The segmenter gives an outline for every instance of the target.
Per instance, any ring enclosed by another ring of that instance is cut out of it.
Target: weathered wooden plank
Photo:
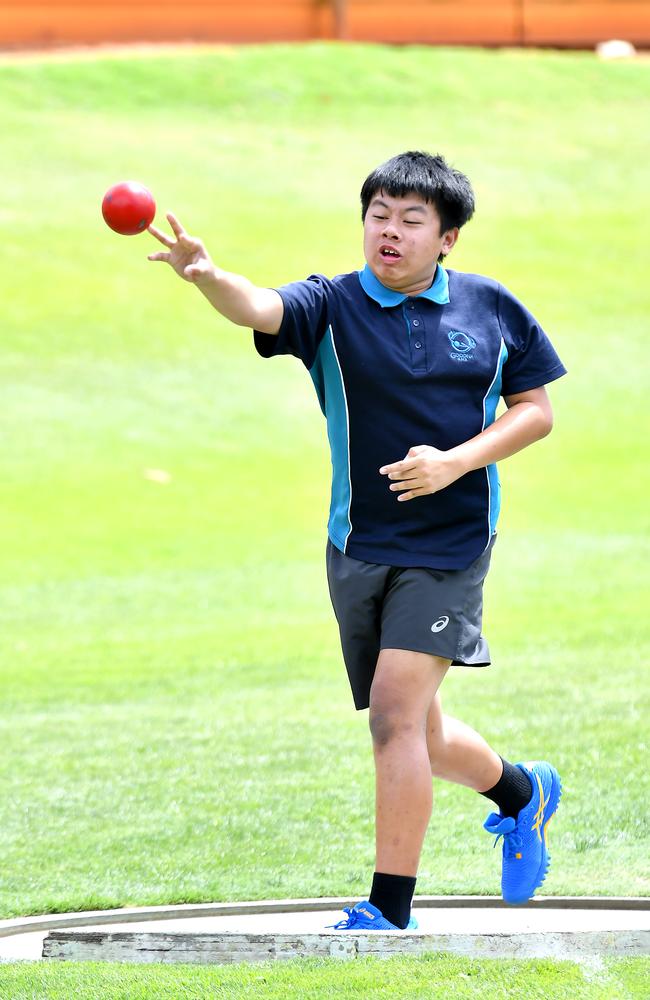
[[[281,960],[303,957],[330,957],[349,959],[362,955],[422,954],[434,950],[476,957],[568,958],[591,956],[643,955],[650,953],[650,930],[640,930],[540,933],[436,934],[416,932],[387,933],[375,932],[347,932],[343,935],[329,934],[166,934],[158,932],[93,933],[61,930],[51,932],[44,942],[43,957],[50,959],[209,964],[223,964],[241,961]]]
[[[308,956],[319,957],[352,958],[357,954],[358,943],[354,938],[328,935],[256,935],[252,934],[202,935],[167,935],[158,933],[76,934],[71,931],[52,932],[44,941],[43,958],[74,960],[102,960],[109,961],[213,964],[224,964],[242,961],[259,961],[289,959]]]

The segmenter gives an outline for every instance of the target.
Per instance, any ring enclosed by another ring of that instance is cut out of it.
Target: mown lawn
[[[248,999],[281,1000],[296,996],[303,1000],[354,1000],[361,995],[372,1000],[484,1000],[485,996],[543,1000],[635,1000],[647,997],[647,962],[643,959],[618,960],[595,966],[582,966],[569,962],[531,961],[470,960],[454,956],[433,954],[418,958],[360,958],[350,962],[335,960],[303,960],[215,967],[93,963],[26,963],[0,967],[0,984],[2,1000],[98,1000],[187,1000],[244,1000]]]
[[[329,465],[323,421],[308,377],[293,360],[262,362],[245,331],[232,327],[164,266],[146,262],[152,239],[117,237],[102,224],[98,205],[107,186],[133,176],[155,190],[161,219],[172,208],[223,265],[265,285],[362,266],[358,188],[375,163],[408,147],[443,152],[474,180],[479,206],[449,265],[497,276],[531,307],[550,334],[571,374],[551,388],[557,424],[551,437],[501,466],[505,505],[486,597],[485,627],[495,662],[488,672],[455,672],[444,682],[446,704],[514,760],[546,755],[562,770],[566,794],[551,831],[553,862],[546,893],[649,895],[646,739],[648,628],[642,586],[648,550],[646,348],[649,293],[645,264],[650,63],[601,63],[590,55],[316,45],[232,48],[175,56],[0,64],[3,196],[0,206],[3,444],[0,454],[0,825],[3,849],[0,916],[190,901],[367,893],[373,866],[373,772],[366,718],[353,710],[323,573]],[[467,790],[435,783],[436,807],[422,857],[417,893],[498,893],[499,853],[481,828],[486,802]],[[204,996],[199,992],[164,993],[171,970],[160,969],[156,986],[119,986],[120,970],[39,972],[4,965],[16,996],[66,996],[65,976],[107,976],[102,996]],[[580,986],[573,966],[543,973],[558,980],[542,996],[625,996],[596,981]],[[411,996],[418,997],[419,962],[367,966],[371,977],[414,975]],[[341,967],[324,966],[302,996],[325,996]],[[636,965],[612,971],[632,991]],[[475,982],[509,974],[483,965]],[[474,971],[455,994],[473,997]],[[182,972],[196,983],[209,971]]]

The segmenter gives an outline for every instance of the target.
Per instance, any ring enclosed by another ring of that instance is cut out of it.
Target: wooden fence
[[[650,47],[650,0],[453,0],[266,0],[244,0],[240,3],[215,0],[107,0],[0,0],[0,46],[6,48],[39,47],[102,43],[194,41],[248,42],[337,38],[398,43],[585,47],[607,38],[625,38],[640,47]]]

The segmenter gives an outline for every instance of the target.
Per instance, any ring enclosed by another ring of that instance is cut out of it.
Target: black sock
[[[532,797],[532,784],[527,774],[518,767],[501,758],[503,763],[503,773],[496,785],[482,794],[497,804],[502,815],[517,818],[520,810],[527,805]]]
[[[380,909],[384,917],[401,929],[405,929],[409,921],[412,901],[416,882],[416,877],[405,876],[375,872],[369,899],[370,903]]]

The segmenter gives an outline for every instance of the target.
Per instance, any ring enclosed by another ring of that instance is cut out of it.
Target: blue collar
[[[360,282],[364,291],[383,308],[396,306],[404,302],[409,296],[390,289],[383,285],[366,264],[363,270],[358,272]],[[448,286],[448,274],[439,263],[436,268],[434,280],[430,287],[414,296],[426,298],[437,304],[446,304],[450,302]]]

